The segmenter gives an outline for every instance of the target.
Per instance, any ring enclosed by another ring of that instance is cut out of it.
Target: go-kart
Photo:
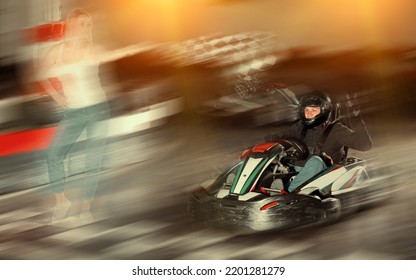
[[[294,160],[304,159],[308,157],[307,147],[301,142],[293,139],[279,139],[275,142],[262,143],[248,149],[242,153],[240,160],[225,171],[215,179],[205,182],[188,194],[188,212],[196,221],[205,222],[213,225],[238,227],[256,231],[260,231],[289,228],[308,225],[335,222],[341,215],[357,211],[362,207],[379,202],[388,197],[389,189],[383,176],[371,178],[367,169],[366,161],[357,157],[346,157],[342,163],[332,165],[301,185],[292,193],[288,193],[288,186],[297,174],[293,166]]]

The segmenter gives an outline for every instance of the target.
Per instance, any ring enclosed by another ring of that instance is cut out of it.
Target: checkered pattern
[[[275,38],[272,34],[261,32],[253,32],[224,36],[215,35],[209,36],[204,36],[171,45],[169,52],[174,54],[170,58],[172,61],[181,66],[188,65],[205,63],[212,67],[219,67],[230,66],[230,72],[242,75],[250,75],[274,65],[277,60],[277,56],[272,54]]]

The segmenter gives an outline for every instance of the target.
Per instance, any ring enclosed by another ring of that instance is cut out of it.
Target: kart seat
[[[287,187],[289,180],[290,182],[290,178],[298,174],[298,172],[290,172],[286,173],[269,173],[263,177],[258,185],[260,187],[270,188],[274,180],[281,179],[283,183],[284,188],[286,189],[286,185]]]

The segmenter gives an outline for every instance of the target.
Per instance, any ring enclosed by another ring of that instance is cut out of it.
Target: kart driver
[[[296,192],[298,187],[318,173],[335,163],[341,163],[345,154],[344,147],[362,151],[370,150],[372,147],[372,141],[365,124],[360,114],[360,109],[357,103],[351,102],[348,95],[348,107],[352,112],[350,128],[336,120],[331,122],[332,105],[331,100],[327,94],[319,91],[315,91],[302,97],[298,106],[298,111],[300,120],[288,129],[283,135],[271,134],[265,137],[266,142],[272,142],[279,138],[292,138],[303,141],[309,149],[309,157],[304,161],[299,160],[293,163],[294,171],[299,172],[290,184],[288,188],[289,193]]]

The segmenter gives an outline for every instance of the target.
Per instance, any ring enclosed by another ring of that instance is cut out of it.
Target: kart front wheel
[[[341,203],[339,199],[331,197],[332,198],[327,198],[321,201],[326,214],[326,218],[325,218],[327,222],[334,222],[339,219],[339,218],[341,215]]]

